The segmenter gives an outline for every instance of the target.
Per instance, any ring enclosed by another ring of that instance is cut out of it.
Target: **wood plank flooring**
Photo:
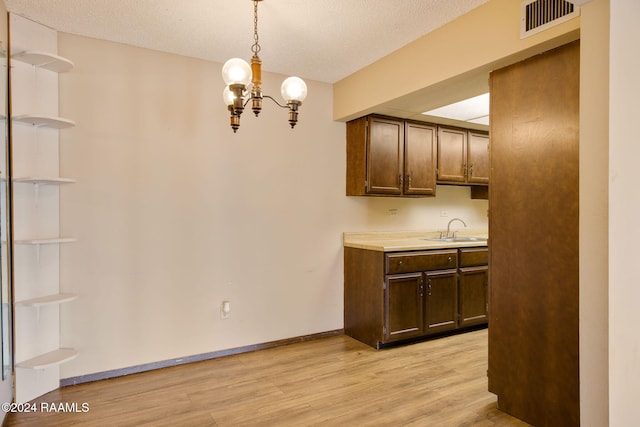
[[[8,426],[242,426],[524,426],[528,425],[496,409],[496,397],[487,391],[487,329],[415,344],[382,350],[375,350],[345,335],[331,337],[111,379],[65,387],[38,398],[34,403],[76,403],[81,411],[83,402],[89,404],[89,412],[9,414],[6,421]]]

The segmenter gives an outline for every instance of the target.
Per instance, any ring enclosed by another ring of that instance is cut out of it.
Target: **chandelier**
[[[281,104],[271,96],[262,93],[261,66],[262,62],[258,55],[261,49],[258,33],[258,3],[263,0],[252,0],[254,4],[254,43],[251,48],[253,54],[250,65],[245,61],[239,58],[231,58],[223,65],[222,76],[227,86],[223,92],[223,99],[230,113],[230,124],[235,134],[240,125],[240,117],[246,105],[251,101],[251,109],[257,117],[261,111],[263,97],[271,100],[280,107],[289,109],[289,122],[292,128],[296,125],[298,118],[298,110],[307,94],[307,88],[305,83],[301,78],[292,76],[284,80],[281,86],[281,94],[287,105]]]

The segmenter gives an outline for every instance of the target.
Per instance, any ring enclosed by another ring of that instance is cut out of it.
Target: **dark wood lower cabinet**
[[[443,271],[426,272],[425,307],[425,325],[428,333],[436,333],[451,330],[457,328],[458,309],[457,274],[456,270],[445,270]]]
[[[487,322],[487,248],[448,249],[383,253],[377,251],[345,247],[345,308],[344,317],[346,334],[376,348],[380,348],[386,344],[409,340],[481,324]],[[460,267],[462,262],[473,267]],[[477,313],[481,305],[482,317]]]
[[[416,337],[424,334],[424,324],[423,319],[424,307],[422,302],[424,285],[421,272],[412,274],[396,275],[388,276],[385,283],[386,288],[385,297],[385,320],[384,333],[386,341],[392,341]]]
[[[459,311],[460,315],[459,324],[461,327],[487,323],[488,319],[488,266],[481,266],[479,267],[466,267],[460,268],[459,279]]]

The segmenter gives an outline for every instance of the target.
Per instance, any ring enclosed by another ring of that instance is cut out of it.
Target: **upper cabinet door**
[[[435,195],[436,189],[436,170],[437,130],[436,125],[428,125],[423,123],[405,122],[405,152],[404,150],[405,161],[404,194],[413,195]]]
[[[404,121],[371,116],[368,125],[367,152],[367,194],[402,194],[403,176],[404,125]]]
[[[468,168],[468,183],[489,184],[489,134],[481,132],[469,131],[468,136],[467,162]]]
[[[466,182],[466,160],[467,138],[467,130],[440,126],[438,129],[438,172],[437,179],[439,182],[460,183]]]

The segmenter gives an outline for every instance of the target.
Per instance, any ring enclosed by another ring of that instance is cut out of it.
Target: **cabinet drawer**
[[[385,268],[386,274],[393,274],[415,272],[455,268],[457,265],[457,250],[454,249],[450,250],[443,250],[427,251],[390,253],[385,255]]]
[[[483,247],[481,248],[460,248],[460,267],[467,267],[483,265],[488,265],[488,249]]]

